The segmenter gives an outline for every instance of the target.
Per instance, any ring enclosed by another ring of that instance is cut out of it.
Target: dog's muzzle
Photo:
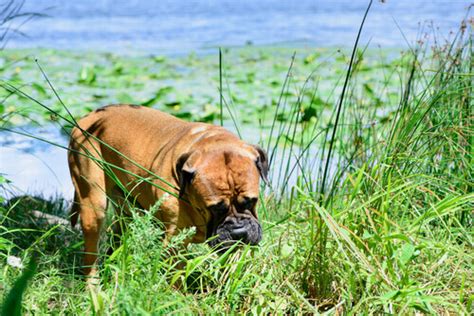
[[[262,230],[261,226],[257,220],[252,218],[247,218],[227,217],[221,224],[217,225],[214,229],[210,227],[211,229],[209,236],[211,239],[209,243],[211,247],[215,247],[219,250],[223,250],[227,249],[237,242],[241,242],[245,244],[256,245],[262,240]]]

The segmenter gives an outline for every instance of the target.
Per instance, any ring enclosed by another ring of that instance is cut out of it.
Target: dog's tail
[[[73,227],[75,227],[78,221],[79,215],[79,208],[80,206],[78,202],[77,201],[77,194],[75,191],[73,202],[70,211],[70,215],[69,215],[72,228]]]

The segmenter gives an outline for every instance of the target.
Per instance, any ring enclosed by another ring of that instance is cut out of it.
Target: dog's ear
[[[258,154],[256,161],[256,165],[261,177],[265,183],[265,184],[269,185],[268,174],[269,167],[269,163],[267,154],[260,146],[256,145],[252,145],[253,148],[257,150]]]
[[[195,164],[200,155],[198,152],[188,152],[181,155],[177,160],[175,168],[176,172],[179,182],[179,198],[182,198],[184,195],[186,187],[191,183],[196,173]]]

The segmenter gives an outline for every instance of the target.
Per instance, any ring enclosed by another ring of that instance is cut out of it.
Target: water
[[[70,179],[67,161],[67,154],[66,150],[56,146],[50,145],[45,142],[13,133],[7,132],[0,132],[0,173],[13,182],[9,185],[5,186],[4,190],[0,191],[0,196],[9,197],[16,195],[30,194],[31,195],[41,195],[45,197],[53,197],[59,195],[68,199],[72,199],[73,191],[72,183]],[[23,133],[29,134],[56,144],[67,147],[68,139],[60,133],[58,127],[49,125],[41,128],[17,128],[17,130]]]
[[[24,37],[11,33],[7,48],[45,47],[67,49],[95,49],[125,53],[132,51],[152,52],[162,54],[183,54],[192,51],[214,51],[217,46],[240,46],[250,42],[256,45],[275,45],[350,46],[353,42],[368,1],[362,0],[341,1],[321,0],[171,0],[150,1],[100,0],[65,1],[55,0],[26,0],[25,11],[44,12],[51,17],[29,21],[21,29],[28,37]],[[458,27],[471,1],[463,0],[386,0],[384,4],[375,0],[367,20],[361,42],[365,44],[370,41],[372,45],[403,47],[407,45],[402,32],[411,44],[420,34],[420,22],[433,21],[438,35],[442,38]],[[424,30],[432,32],[426,25]]]
[[[89,49],[127,53],[131,51],[162,54],[186,54],[192,51],[203,52],[214,51],[217,46],[268,45],[300,46],[304,45],[321,46],[351,46],[368,1],[357,0],[348,1],[284,0],[277,1],[263,0],[163,0],[159,1],[89,0],[73,1],[27,0],[23,11],[43,12],[49,14],[48,18],[37,19],[24,24],[20,30],[29,36],[27,38],[11,32],[6,46],[10,48],[30,48],[41,47],[78,50]],[[432,20],[439,38],[447,37],[450,31],[455,31],[465,14],[470,1],[400,0],[387,0],[385,4],[375,1],[367,20],[361,41],[362,45],[370,41],[371,45],[380,45],[384,47],[407,47],[405,36],[410,43],[419,38],[420,26]],[[67,198],[72,198],[72,188],[67,167],[66,151],[23,136],[7,133],[0,133],[0,172],[13,181],[6,194],[42,193],[45,197],[60,194]],[[27,130],[29,132],[65,146],[68,141],[56,128],[47,127]],[[429,28],[425,25],[424,30],[429,32]]]

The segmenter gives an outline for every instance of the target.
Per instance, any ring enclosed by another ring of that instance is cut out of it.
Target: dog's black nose
[[[248,235],[248,231],[244,224],[239,227],[234,227],[230,232],[231,237],[235,240],[240,240],[244,241],[247,239]]]
[[[238,218],[230,216],[224,220],[223,223],[217,226],[216,230],[212,232],[211,236],[217,235],[216,238],[212,238],[210,241],[210,246],[218,246],[218,249],[225,251],[229,247],[237,242],[241,242],[244,244],[257,245],[262,238],[262,230],[260,224],[255,220],[247,218],[240,219]]]

